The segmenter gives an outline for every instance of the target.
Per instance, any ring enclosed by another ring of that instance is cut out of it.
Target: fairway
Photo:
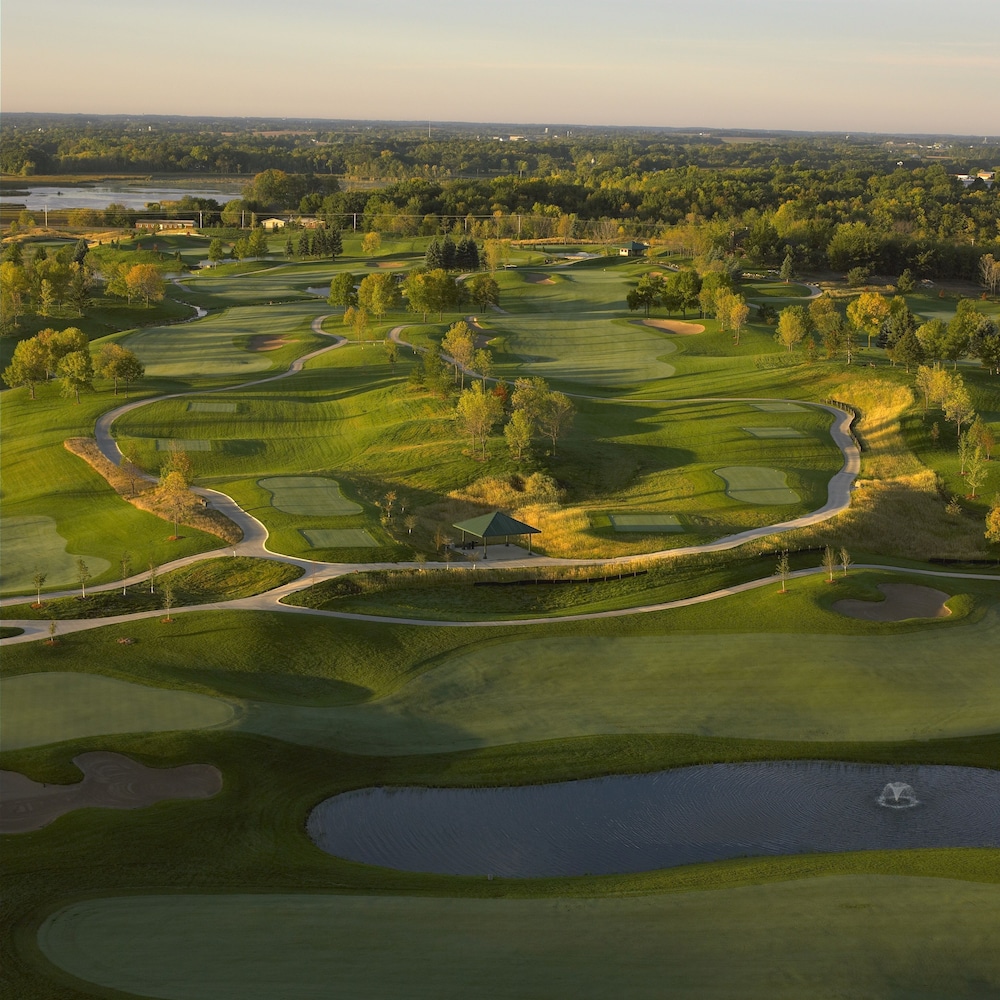
[[[806,412],[807,408],[791,402],[775,401],[776,402],[755,403],[751,404],[753,408],[763,412],[778,413]]]
[[[189,412],[216,413],[236,413],[238,409],[237,404],[224,402],[213,402],[202,400],[196,400],[188,403],[187,408]]]
[[[250,338],[262,334],[272,337],[291,337],[308,332],[310,320],[318,314],[318,307],[314,303],[278,305],[266,308],[235,307],[190,323],[148,329],[131,335],[121,343],[135,352],[143,363],[148,377],[171,378],[218,376],[247,376],[272,370],[273,362],[271,354],[250,350]]]
[[[313,549],[322,549],[376,547],[378,543],[363,528],[345,528],[341,529],[302,529],[301,533]]]
[[[45,516],[19,516],[3,518],[0,522],[3,552],[0,575],[0,590],[30,593],[34,588],[33,577],[37,571],[46,575],[44,587],[68,586],[79,582],[77,555],[67,552],[68,541],[58,533],[55,520]],[[84,559],[92,576],[97,576],[110,568],[111,563],[94,555],[84,555]]]
[[[724,635],[563,636],[556,638],[515,638],[483,644],[440,658],[433,667],[384,698],[350,707],[315,708],[256,703],[237,723],[238,728],[281,739],[368,754],[416,754],[598,734],[687,733],[710,736],[817,741],[870,741],[925,739],[993,732],[1000,714],[1000,695],[990,654],[1000,640],[1000,610],[993,608],[981,622],[959,627],[889,635],[730,634]],[[717,605],[720,618],[730,612],[725,600]]]
[[[231,703],[190,692],[155,688],[121,681],[99,675],[51,672],[21,675],[0,680],[4,714],[2,742],[5,751],[105,734],[183,730],[220,726],[230,722],[236,713]],[[122,656],[127,658],[127,647],[122,647]]]
[[[678,517],[671,514],[654,514],[615,514],[609,515],[609,519],[615,531],[626,532],[665,532],[672,533],[681,532],[685,530]]]
[[[727,889],[614,899],[479,899],[273,894],[137,895],[80,901],[49,916],[38,932],[39,947],[50,961],[78,978],[110,988],[177,1000],[272,1000],[276,997],[348,997],[352,1000],[466,1000],[471,997],[512,1000],[534,997],[610,998],[737,997],[745,1000],[865,998],[874,996],[978,998],[1000,989],[1000,964],[994,947],[1000,904],[997,886],[943,879],[853,875]]]
[[[751,504],[768,505],[793,505],[799,503],[800,498],[796,492],[788,488],[785,473],[774,469],[743,466],[733,466],[716,469],[715,473],[726,482],[726,494],[733,499]]]
[[[258,480],[258,485],[271,494],[271,506],[290,514],[321,516],[340,516],[362,513],[361,506],[343,497],[338,483],[334,480],[321,477],[272,477]]]
[[[753,436],[759,439],[786,439],[797,438],[805,436],[802,432],[793,428],[777,426],[778,427],[744,427],[743,429]]]
[[[167,439],[159,438],[156,442],[156,447],[157,451],[207,452],[212,450],[212,441],[203,439]]]

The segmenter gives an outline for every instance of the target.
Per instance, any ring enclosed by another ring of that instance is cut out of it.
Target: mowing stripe
[[[360,548],[377,547],[378,543],[371,537],[365,529],[357,528],[347,528],[343,529],[300,529],[300,532],[312,548],[320,549],[335,548]]]
[[[715,473],[727,483],[726,494],[732,498],[747,503],[765,505],[791,505],[800,502],[798,494],[787,486],[786,474],[778,470],[760,467],[733,466],[716,469]]]
[[[158,451],[167,451],[206,452],[212,450],[212,440],[189,440],[167,439],[157,439],[156,447]]]
[[[804,433],[793,428],[787,427],[743,427],[742,429],[756,438],[763,439],[800,438],[807,436]]]

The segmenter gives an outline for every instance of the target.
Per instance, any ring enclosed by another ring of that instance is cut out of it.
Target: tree
[[[528,414],[523,410],[515,410],[504,428],[504,436],[509,450],[514,456],[515,460],[520,461],[524,453],[530,445],[534,430],[534,426]]]
[[[735,345],[739,347],[741,331],[749,316],[749,306],[742,295],[733,295],[728,303],[729,324],[732,331]]]
[[[213,238],[210,243],[207,256],[212,265],[217,265],[219,261],[223,260],[225,256],[225,251],[222,240],[218,238]]]
[[[127,587],[126,582],[130,572],[132,563],[131,559],[131,555],[128,550],[124,550],[121,555],[119,560],[120,564],[122,583],[122,597],[126,596]]]
[[[499,239],[487,239],[484,244],[483,252],[487,268],[492,275],[498,268],[507,264],[510,254],[510,241]]]
[[[908,328],[893,346],[888,348],[888,352],[893,364],[900,363],[904,365],[908,374],[910,365],[917,365],[924,360],[924,352],[914,330]]]
[[[469,389],[462,392],[459,398],[456,411],[456,416],[464,430],[472,439],[473,449],[478,441],[482,441],[482,458],[486,460],[486,441],[490,433],[503,416],[503,404],[499,398],[487,392],[482,382],[475,382]]]
[[[178,525],[181,518],[194,507],[197,502],[180,472],[175,470],[170,470],[162,477],[156,493],[156,500],[160,507],[166,512],[173,522],[173,541],[178,538]]]
[[[489,307],[495,307],[499,305],[500,297],[500,292],[498,283],[490,274],[482,273],[471,276],[465,284],[466,290],[470,299],[480,311],[484,311]]]
[[[557,392],[549,392],[543,402],[538,422],[539,428],[551,439],[553,455],[555,455],[557,441],[572,427],[575,411],[572,403],[564,394]]]
[[[919,326],[916,331],[916,336],[923,350],[926,359],[933,361],[940,361],[944,359],[946,354],[947,325],[940,319],[933,319]]]
[[[118,384],[121,380],[125,386],[125,394],[127,399],[129,384],[143,377],[145,373],[144,366],[134,352],[115,343],[103,344],[98,353],[96,369],[98,375],[113,380],[114,386],[114,394],[118,395]]]
[[[791,246],[786,246],[786,252],[779,273],[781,280],[788,285],[794,275],[794,254]]]
[[[476,350],[473,357],[471,367],[474,372],[480,376],[484,383],[492,375],[493,369],[493,357],[492,352],[487,348],[483,347]],[[502,402],[505,398],[505,395],[501,393]]]
[[[777,563],[775,571],[775,575],[780,577],[781,581],[781,594],[787,593],[786,583],[790,570],[789,558],[787,549],[783,549],[780,554]]]
[[[379,233],[373,231],[365,234],[362,239],[361,248],[362,255],[371,256],[378,252],[381,247],[381,237]]]
[[[130,268],[125,277],[129,301],[134,296],[142,297],[147,308],[151,300],[156,301],[162,300],[164,296],[165,284],[162,276],[156,267],[151,264],[137,264]]]
[[[4,260],[0,265],[0,319],[5,330],[16,328],[24,311],[26,299],[30,292],[30,287],[24,267],[10,260]]]
[[[75,403],[80,404],[80,390],[85,389],[92,389],[94,373],[92,359],[88,349],[69,353],[60,360],[57,373],[63,384],[62,395],[66,397],[71,395],[75,397]]]
[[[780,311],[775,339],[786,347],[789,352],[810,332],[809,316],[804,306],[788,306]]]
[[[15,345],[10,365],[3,372],[2,377],[5,383],[12,388],[28,386],[30,399],[35,399],[35,386],[46,379],[47,373],[48,351],[36,336],[27,340],[21,341]]]
[[[958,437],[960,438],[963,424],[972,420],[975,414],[969,393],[960,376],[953,374],[947,394],[942,401],[942,409],[947,420],[956,423]]]
[[[357,343],[362,345],[367,338],[368,322],[368,313],[364,308],[352,306],[349,306],[345,311],[343,318],[344,325],[352,328]]]
[[[824,548],[822,564],[823,568],[828,572],[828,583],[833,583],[834,579],[834,575],[838,562],[836,553],[832,546],[828,545]]]
[[[981,365],[987,369],[991,374],[995,373],[1000,374],[1000,328],[992,319],[984,318],[979,324],[969,343],[969,353],[980,361]]]
[[[343,246],[342,235],[339,226],[333,226],[329,232],[328,243],[328,253],[331,259],[334,260],[343,254]]]
[[[986,477],[987,471],[986,461],[980,447],[976,446],[968,462],[968,466],[966,474],[966,480],[971,490],[971,499],[975,499],[978,489],[983,483]]]
[[[987,461],[991,461],[991,455],[992,451],[995,446],[995,436],[989,424],[984,421],[978,414],[969,429],[969,433],[970,437],[976,446],[979,447],[985,456]]]
[[[682,311],[682,317],[686,318],[686,309],[696,304],[701,288],[701,280],[693,270],[685,268],[673,273],[666,283],[666,287],[677,300]]]
[[[530,421],[533,429],[539,425],[543,408],[549,391],[544,379],[538,377],[516,378],[511,399],[511,405],[514,412],[523,411]]]
[[[82,331],[74,327],[68,327],[61,331],[56,331],[50,328],[43,329],[36,336],[47,352],[47,370],[49,375],[57,374],[59,364],[68,354],[76,352],[85,352],[89,350],[87,337]]]
[[[988,541],[996,542],[1000,542],[1000,494],[995,494],[991,506],[986,518],[986,529],[985,536]]]
[[[868,338],[868,347],[871,347],[872,338],[877,335],[882,324],[889,315],[889,303],[882,294],[875,292],[864,292],[849,304],[847,310],[847,318],[853,327]]]
[[[896,287],[898,294],[908,294],[914,291],[916,283],[910,268],[905,268],[897,280]]]
[[[334,275],[330,283],[330,289],[327,302],[332,306],[339,306],[346,309],[357,304],[357,294],[355,288],[355,275],[349,272],[341,272]]]
[[[964,299],[959,301],[955,314],[948,324],[944,345],[944,359],[953,362],[953,369],[957,369],[957,361],[963,357],[968,352],[972,338],[985,318],[976,308],[972,300]]]
[[[400,301],[400,291],[393,275],[389,273],[369,274],[361,281],[358,291],[358,301],[361,308],[366,311],[372,313],[379,322],[387,312],[397,307]]]
[[[472,366],[475,348],[473,332],[465,321],[458,321],[449,328],[442,341],[441,348],[444,354],[451,358],[454,369],[455,381],[459,381],[459,376],[461,371],[461,388],[464,388],[464,378],[465,370]]]
[[[960,466],[960,475],[965,477],[967,464],[973,449],[969,434],[968,432],[959,436],[958,447]]]
[[[92,575],[89,569],[88,565],[82,557],[78,557],[75,562],[77,577],[81,587],[81,595],[84,600],[86,597],[86,583],[90,580]]]
[[[32,581],[36,591],[36,601],[34,606],[37,608],[42,606],[41,597],[40,595],[42,586],[45,584],[47,577],[46,573],[36,569],[35,573],[33,574]]]
[[[1000,284],[1000,261],[995,260],[993,254],[986,254],[978,260],[978,270],[981,283],[986,290],[991,295],[995,295]]]
[[[71,265],[72,274],[68,294],[69,301],[76,311],[78,316],[82,316],[92,300],[93,279],[91,269],[83,262]]]
[[[646,274],[639,278],[636,288],[630,291],[627,296],[627,303],[630,310],[635,311],[640,308],[644,309],[645,315],[648,319],[651,307],[661,304],[664,282],[660,275]]]
[[[839,561],[843,571],[843,575],[846,576],[848,572],[849,567],[852,563],[851,555],[845,547],[841,547],[839,551]]]

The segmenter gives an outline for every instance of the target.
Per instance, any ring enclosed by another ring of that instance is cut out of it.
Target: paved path
[[[244,538],[234,546],[191,555],[157,567],[161,573],[230,552],[235,555],[272,558],[302,568],[302,578],[257,597],[172,610],[171,614],[188,611],[226,609],[288,611],[322,616],[421,625],[446,625],[454,627],[483,627],[488,625],[575,621],[665,610],[715,599],[768,584],[770,578],[676,602],[588,614],[510,621],[469,622],[429,621],[423,619],[373,618],[363,615],[295,608],[280,603],[282,598],[324,580],[365,570],[419,568],[431,570],[450,570],[451,563],[392,563],[343,564],[320,562],[272,552],[267,548],[267,528],[225,493],[197,487],[194,491],[240,526]],[[835,418],[830,432],[844,459],[842,467],[830,480],[827,504],[817,510],[779,524],[750,529],[712,542],[639,555],[599,559],[562,559],[529,554],[502,562],[505,567],[516,568],[546,566],[616,566],[642,560],[675,558],[686,555],[732,549],[749,541],[812,525],[828,519],[849,508],[851,488],[860,468],[860,452],[850,432],[852,416],[832,406],[795,400],[797,404],[828,410]],[[94,431],[99,450],[111,461],[119,465],[123,457],[111,432],[118,417],[139,407],[162,400],[238,390],[287,378],[301,371],[309,360],[346,344],[347,339],[321,330],[329,314],[316,317],[311,326],[316,334],[332,337],[335,342],[298,358],[285,371],[248,382],[204,390],[187,391],[126,403],[100,416]],[[59,628],[62,633],[85,630],[110,624],[163,615],[161,610],[132,615],[61,622]],[[3,640],[3,645],[34,640],[47,633],[47,623],[10,621],[6,624],[26,629],[23,635]],[[648,399],[643,402],[775,402],[769,397],[707,397],[694,399]],[[418,348],[401,338],[405,324],[391,329],[389,336],[395,342],[417,352]],[[141,572],[123,582],[130,587],[143,583],[149,576]],[[115,590],[124,584],[120,581],[91,588],[91,592]],[[24,596],[0,600],[0,607],[24,603]],[[46,595],[48,599],[76,595],[76,588]],[[820,570],[805,570],[792,576],[808,575]],[[932,573],[928,575],[963,577],[959,574]],[[578,399],[605,399],[577,394]],[[995,579],[971,574],[970,579]]]
[[[353,621],[428,627],[468,628],[517,627],[536,625],[568,623],[610,618],[616,618],[672,610],[709,602],[768,586],[779,586],[778,579],[773,575],[707,593],[672,601],[596,612],[585,612],[556,616],[514,619],[462,620],[412,618],[312,609],[281,603],[288,596],[339,573],[368,568],[381,568],[374,565],[350,567],[316,563],[320,570],[255,597],[171,609],[170,616],[201,611],[232,610],[282,612]],[[144,619],[164,617],[165,611],[161,609],[90,619],[59,621],[57,635],[64,635],[118,624],[123,625]],[[1000,575],[992,575],[911,569],[879,564],[855,564],[851,569],[880,571],[940,579],[1000,581]],[[2,625],[23,628],[24,634],[3,640],[3,646],[48,638],[48,622],[32,620],[5,620]],[[828,572],[823,566],[790,572],[786,578],[790,581]],[[444,568],[446,564],[426,563],[422,568],[435,569]],[[398,564],[384,564],[398,569]],[[460,572],[475,572],[464,568]]]

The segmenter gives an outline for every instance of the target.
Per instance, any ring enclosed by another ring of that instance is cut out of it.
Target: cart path
[[[779,586],[779,580],[773,575],[707,593],[671,601],[596,612],[585,612],[555,616],[514,619],[455,620],[397,617],[312,609],[281,603],[282,599],[329,576],[306,577],[253,597],[170,609],[170,617],[193,612],[228,610],[276,612],[307,615],[321,618],[424,627],[471,628],[517,627],[578,622],[668,611],[710,602],[768,586]],[[166,617],[167,612],[160,609],[98,618],[58,621],[57,637],[112,625],[124,625],[141,620]],[[851,564],[853,570],[872,570],[939,579],[1000,581],[1000,575],[992,575],[913,569],[881,564]],[[49,622],[35,620],[3,620],[3,626],[24,628],[23,634],[2,640],[4,646],[48,638]],[[822,566],[789,572],[788,581],[826,573]],[[446,564],[428,564],[422,568],[444,568]]]

